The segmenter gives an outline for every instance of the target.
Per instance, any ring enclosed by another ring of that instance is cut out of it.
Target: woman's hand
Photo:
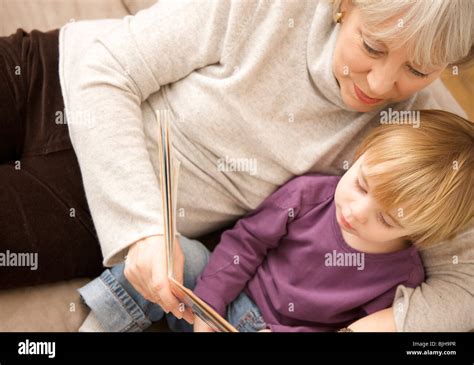
[[[195,316],[194,321],[194,332],[214,332],[214,330],[201,319],[197,316]]]
[[[179,319],[183,318],[192,325],[193,321],[193,314],[189,308],[185,308],[173,294],[171,291],[167,273],[167,268],[166,249],[163,235],[158,236],[151,236],[138,241],[130,246],[125,263],[124,275],[137,291],[147,300],[155,303],[161,306],[166,313],[172,312]],[[174,268],[177,282],[183,283],[184,257],[179,242],[175,246]]]

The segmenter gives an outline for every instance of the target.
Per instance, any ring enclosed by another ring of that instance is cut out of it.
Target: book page
[[[177,196],[178,189],[179,163],[173,159],[172,152],[172,143],[169,131],[169,111],[157,111],[157,117],[160,135],[159,142],[160,176],[160,180],[163,210],[164,231],[167,259],[167,270],[170,281],[171,289],[177,298],[188,307],[192,309],[193,313],[199,317],[214,330],[218,332],[238,332],[235,328],[206,303],[198,297],[190,290],[176,280],[174,273],[174,250],[175,244],[179,244],[176,224]]]

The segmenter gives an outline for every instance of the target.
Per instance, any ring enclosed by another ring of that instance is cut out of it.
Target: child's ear
[[[410,238],[412,237],[406,236],[403,238],[405,239],[404,243],[408,245],[413,245],[414,243],[414,241]]]

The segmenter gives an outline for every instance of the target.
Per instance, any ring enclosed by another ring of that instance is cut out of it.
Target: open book
[[[173,159],[172,152],[171,136],[169,130],[169,111],[158,111],[157,116],[160,131],[159,146],[160,168],[160,182],[163,207],[164,229],[164,235],[166,247],[168,276],[172,292],[185,305],[192,309],[193,313],[198,316],[207,324],[217,332],[237,332],[237,330],[214,310],[190,290],[176,280],[174,272],[174,245],[177,244],[176,215],[177,189],[178,185],[179,165],[178,161]]]

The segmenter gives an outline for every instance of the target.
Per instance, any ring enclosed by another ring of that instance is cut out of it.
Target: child
[[[185,286],[194,287],[194,292],[241,331],[336,331],[362,317],[390,306],[398,284],[416,288],[424,279],[424,270],[417,250],[449,238],[470,224],[473,216],[474,129],[470,121],[444,111],[421,111],[419,129],[408,125],[383,125],[373,130],[356,151],[355,162],[343,177],[310,174],[294,178],[271,195],[255,210],[237,222],[235,227],[225,232],[195,285],[197,275],[188,274],[208,260],[207,250],[198,242],[182,238],[181,243],[185,257]],[[123,277],[123,263],[79,290],[92,311],[81,330],[141,330],[164,315],[160,307],[143,299]],[[136,315],[134,320],[122,321],[118,326],[109,316],[121,306],[106,304],[111,291],[126,296],[127,312]],[[191,329],[180,321],[169,319],[172,329]],[[208,326],[196,318],[195,331],[211,331]],[[108,284],[108,291],[98,284],[97,279]],[[136,305],[130,305],[129,297]]]

